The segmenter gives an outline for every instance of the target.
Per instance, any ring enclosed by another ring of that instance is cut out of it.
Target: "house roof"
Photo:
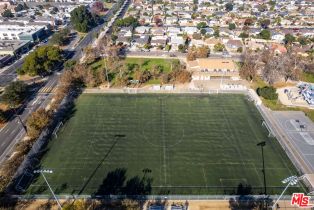
[[[218,43],[220,43],[222,42],[218,39],[213,38],[209,38],[205,40],[205,44],[210,45],[214,45]]]
[[[242,40],[235,40],[229,39],[226,44],[227,44],[227,46],[242,47],[243,45],[241,41]]]
[[[286,47],[284,45],[278,44],[273,43],[270,48],[272,51],[279,51],[281,53],[286,53],[287,51]]]
[[[233,60],[231,59],[217,59],[205,58],[201,58],[199,59],[195,60],[197,61],[188,62],[188,66],[191,68],[210,69],[214,70],[215,69],[224,69],[233,70],[237,70],[237,66]]]

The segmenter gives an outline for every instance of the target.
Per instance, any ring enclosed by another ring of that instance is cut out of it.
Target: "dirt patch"
[[[191,210],[230,210],[229,201],[227,200],[216,200],[212,201],[208,200],[202,200],[200,201],[194,200],[192,201],[188,201],[189,203],[188,209]],[[21,201],[12,209],[16,209],[25,210],[43,209],[58,210],[56,202],[43,199],[39,199],[41,200],[33,200],[28,202],[22,201]],[[290,201],[280,201],[279,204],[281,210],[287,209],[288,210],[297,210],[298,208],[290,205]],[[170,209],[170,205],[174,203],[176,204],[179,203],[184,203],[187,201],[168,201],[168,208],[166,209]],[[63,206],[66,202],[68,203],[72,201],[60,200],[60,201]],[[94,204],[96,204],[100,201],[94,201]],[[146,205],[144,205],[143,209],[146,210]],[[92,207],[89,209],[93,209]]]

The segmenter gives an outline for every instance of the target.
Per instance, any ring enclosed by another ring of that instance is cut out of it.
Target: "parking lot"
[[[273,115],[275,119],[279,125],[284,131],[286,133],[291,144],[298,152],[302,156],[304,160],[311,169],[314,174],[314,125],[312,121],[307,117],[306,117],[304,113],[300,111],[273,111]]]

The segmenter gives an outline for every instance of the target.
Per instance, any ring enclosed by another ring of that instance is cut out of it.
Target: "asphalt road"
[[[127,52],[127,56],[134,57],[159,58],[174,58],[172,59],[178,58],[183,59],[181,58],[186,58],[187,54],[187,53],[174,52],[156,51],[145,52],[137,51],[129,51],[131,52]],[[230,57],[225,57],[221,54],[216,53],[211,53],[208,57],[213,59],[216,58],[228,58],[240,61],[241,59],[241,55],[237,54]]]
[[[23,104],[25,108],[16,114],[20,117],[13,116],[5,126],[0,131],[0,164],[9,157],[11,153],[14,146],[25,136],[26,132],[24,129],[22,124],[19,119],[20,118],[25,125],[27,119],[30,114],[39,108],[45,108],[49,103],[53,96],[53,92],[43,92],[40,90],[52,90],[56,87],[58,83],[59,73],[55,72],[55,73],[47,77],[45,84],[41,87],[37,89],[33,90],[29,100]],[[105,23],[96,27],[87,34],[79,43],[74,49],[74,53],[71,59],[78,60],[82,57],[84,48],[91,44],[93,40],[95,33],[99,33],[101,29],[105,26]],[[21,59],[0,74],[0,86],[4,83],[8,83],[16,79],[17,76],[16,71],[17,68],[21,67],[24,59]],[[114,6],[107,14],[104,18],[104,23],[113,14]]]

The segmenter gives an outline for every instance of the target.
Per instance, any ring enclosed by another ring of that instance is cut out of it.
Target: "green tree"
[[[200,32],[202,35],[206,35],[207,32],[206,29],[202,28],[200,31]]]
[[[285,38],[284,40],[285,44],[290,44],[296,41],[296,38],[291,34],[287,34],[286,33]]]
[[[116,22],[116,26],[121,27],[127,27],[131,26],[135,27],[139,25],[138,19],[137,19],[132,16],[128,16],[130,17],[127,17],[123,19],[118,19]]]
[[[188,48],[184,45],[182,44],[181,43],[178,47],[179,52],[184,53],[187,49]]]
[[[233,23],[229,23],[229,27],[228,25],[229,30],[235,30],[236,29],[236,25]]]
[[[58,47],[50,46],[46,45],[48,46],[42,46],[38,48],[33,52],[28,55],[25,59],[21,69],[20,74],[27,74],[31,76],[39,75],[40,74],[51,71],[58,63],[62,62],[62,58],[61,51]]]
[[[96,19],[85,6],[80,6],[71,11],[70,16],[71,14],[71,22],[77,31],[86,33],[87,32],[96,25],[96,23],[95,19]]]
[[[14,8],[15,12],[18,12],[29,8],[27,6],[24,2],[24,4],[19,4]]]
[[[259,22],[261,26],[263,29],[267,29],[269,26],[271,22],[270,19],[261,19]]]
[[[230,12],[231,11],[233,10],[233,4],[229,2],[230,3],[226,3],[225,6],[226,11]]]
[[[25,98],[27,94],[27,86],[24,82],[20,81],[16,81],[11,83],[5,88],[3,95],[2,93],[2,98],[3,102],[13,108],[17,106],[22,103],[22,102]]]
[[[64,64],[64,68],[68,70],[72,70],[75,66],[76,64],[76,60],[75,60],[69,59],[71,60],[67,60]]]
[[[49,43],[53,44],[54,45],[64,46],[67,42],[68,42],[69,38],[70,31],[68,29],[64,29],[59,32],[57,32],[54,34],[53,35],[49,41]]]
[[[270,40],[271,38],[271,32],[269,30],[265,29],[263,29],[260,33],[260,35],[259,33],[260,38],[267,40]]]
[[[213,34],[215,38],[221,37],[220,36],[220,31],[218,27],[215,27],[214,29],[214,33]]]
[[[167,44],[165,48],[166,51],[170,51],[171,49],[171,45]]]
[[[4,11],[1,15],[3,16],[1,17],[8,17],[6,18],[14,17],[13,12],[12,14],[11,10],[7,9],[5,10]]]
[[[244,39],[249,37],[249,34],[244,32],[241,32],[239,36],[240,38]]]
[[[298,42],[302,45],[303,45],[303,46],[308,44],[309,43],[309,39],[303,36],[301,36],[298,38]]]
[[[214,45],[214,51],[217,52],[223,52],[225,48],[225,45],[220,43],[218,43]]]
[[[208,27],[208,26],[206,22],[201,22],[197,24],[197,27],[199,30],[204,28]]]

